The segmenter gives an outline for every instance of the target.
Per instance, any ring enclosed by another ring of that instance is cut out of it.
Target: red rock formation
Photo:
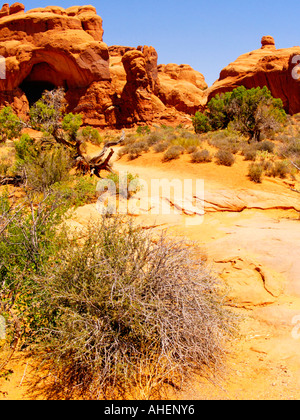
[[[187,66],[180,66],[174,70],[177,76],[166,74],[166,82],[162,76],[163,70],[157,66],[157,52],[153,47],[145,46],[136,48],[112,46],[108,48],[103,41],[102,19],[97,15],[94,6],[76,6],[65,9],[55,6],[33,9],[25,13],[22,3],[16,3],[12,5],[4,4],[0,12],[0,55],[5,58],[6,78],[0,81],[0,106],[10,104],[20,116],[27,116],[29,105],[41,96],[43,90],[61,86],[65,88],[70,111],[83,113],[84,123],[102,127],[111,126],[115,127],[128,126],[138,123],[149,123],[155,121],[171,121],[186,122],[186,116],[180,112],[193,112],[198,109],[205,96],[197,84],[201,79],[200,84],[204,81],[204,77]]]
[[[62,86],[76,97],[79,89],[87,88],[94,82],[105,82],[110,80],[108,47],[102,41],[102,21],[92,6],[74,7],[65,10],[59,7],[47,7],[43,9],[34,9],[24,14],[24,6],[16,2],[9,9],[10,14],[3,17],[0,21],[0,54],[6,58],[6,80],[0,80],[0,87],[2,102],[6,98],[7,102],[11,102],[10,97],[19,97],[23,103],[21,114],[28,110],[28,103],[38,98],[44,88]],[[20,92],[20,88],[26,94],[28,101]],[[20,114],[20,107],[17,108]]]
[[[176,110],[189,114],[193,114],[197,111],[205,106],[207,100],[207,96],[205,90],[207,89],[207,85],[205,82],[204,76],[187,65],[167,64],[167,65],[158,65],[158,77],[159,81],[158,96],[164,104],[175,107]]]
[[[240,57],[221,71],[219,80],[214,83],[208,90],[208,101],[217,94],[222,92],[231,91],[238,86],[243,85],[247,88],[267,86],[274,97],[282,99],[286,111],[292,115],[296,113],[300,112],[300,66],[296,66],[300,61],[300,47],[296,47],[284,49],[276,49],[274,39],[268,35],[262,38],[262,48],[240,56]]]

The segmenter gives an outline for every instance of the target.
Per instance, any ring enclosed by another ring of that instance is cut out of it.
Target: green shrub
[[[97,199],[96,188],[97,182],[95,179],[88,176],[79,176],[81,177],[70,178],[67,180],[55,183],[49,189],[52,193],[58,196],[60,200],[61,200],[67,204],[68,208],[73,207],[75,208],[87,204],[95,202]]]
[[[141,126],[137,127],[136,133],[140,135],[149,134],[151,130],[150,130],[149,126],[145,125],[147,126]]]
[[[258,183],[261,183],[264,170],[263,165],[260,163],[252,163],[249,165],[248,174],[248,175],[251,181]]]
[[[216,153],[215,158],[216,156],[216,161],[218,165],[231,166],[234,164],[235,160],[234,156],[230,151],[222,149],[221,149]]]
[[[212,128],[211,127],[210,122],[207,116],[202,113],[198,112],[197,111],[195,115],[192,119],[193,125],[196,133],[200,133],[198,134],[209,132],[207,131],[211,131]]]
[[[212,158],[208,150],[204,149],[205,150],[198,150],[193,153],[192,152],[192,157],[191,162],[194,163],[204,163],[211,162]]]
[[[100,134],[98,130],[92,127],[88,126],[81,130],[80,136],[84,141],[89,142],[96,145],[100,145],[103,141],[103,139]]]
[[[57,145],[50,150],[39,150],[35,159],[33,160],[27,160],[22,166],[26,173],[27,183],[28,187],[33,190],[42,192],[46,190],[51,186],[56,183],[68,180],[72,161],[69,152],[62,146]]]
[[[9,140],[13,139],[19,136],[20,132],[21,132],[22,126],[20,119],[14,113],[11,107],[7,106],[9,107],[5,107],[0,110],[0,143]]]
[[[247,89],[243,86],[239,86],[231,92],[223,93],[212,98],[207,105],[207,110],[204,114],[196,113],[193,122],[196,132],[206,132],[210,130],[218,130],[226,128],[230,125],[244,135],[248,136],[250,139],[261,140],[263,135],[278,131],[286,121],[286,116],[281,99],[274,99],[267,87]]]
[[[82,116],[79,114],[68,113],[63,117],[62,124],[62,128],[69,137],[70,141],[76,141],[77,133],[79,129],[82,124]]]
[[[26,162],[30,162],[36,159],[37,156],[37,152],[34,140],[27,134],[22,134],[19,140],[18,140],[14,142],[16,154],[16,158],[17,164],[23,164]]]
[[[116,193],[121,195],[122,197],[127,198],[128,198],[135,194],[139,191],[141,187],[140,184],[139,177],[140,176],[136,175],[135,176],[130,173],[127,174],[126,185],[122,185],[124,190],[120,190],[120,179],[118,174],[112,173],[107,176],[107,179],[112,180],[114,183],[116,187]],[[130,192],[129,189],[129,185],[130,187]]]

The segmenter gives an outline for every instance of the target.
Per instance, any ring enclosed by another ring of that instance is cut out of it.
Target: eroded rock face
[[[208,90],[208,101],[217,94],[231,90],[243,84],[246,88],[260,87],[267,86],[274,97],[282,99],[286,111],[292,115],[296,113],[300,112],[300,66],[296,63],[300,63],[300,47],[296,47],[283,49],[276,49],[274,39],[270,36],[264,36],[262,39],[262,44],[261,48],[240,56],[235,62],[231,63],[221,71],[219,80],[214,83]]]
[[[101,19],[92,6],[74,7],[67,9],[56,7],[47,7],[43,9],[34,9],[25,13],[23,4],[16,3],[9,8],[3,6],[1,13],[7,12],[0,20],[0,55],[5,56],[6,72],[6,79],[0,81],[0,99],[2,104],[7,102],[14,106],[19,115],[24,115],[28,110],[30,104],[39,98],[43,90],[61,86],[65,88],[70,96],[77,97],[80,90],[86,89],[94,82],[105,83],[110,80],[108,47],[102,41],[103,32]]]
[[[30,105],[37,100],[45,89],[49,90],[59,86],[65,88],[70,111],[79,112],[83,115],[84,123],[104,128],[108,126],[114,127],[131,126],[137,123],[161,122],[182,122],[187,120],[185,113],[195,112],[200,105],[199,96],[198,81],[204,79],[200,73],[195,76],[192,69],[188,66],[179,67],[177,78],[167,75],[167,83],[161,78],[157,63],[158,57],[156,50],[151,46],[140,46],[136,48],[113,46],[108,48],[103,41],[102,19],[98,16],[93,6],[76,6],[66,9],[54,6],[33,9],[26,12],[22,3],[15,3],[10,6],[6,2],[0,11],[0,55],[5,58],[6,78],[0,80],[0,106],[11,105],[19,116],[26,117]],[[197,92],[192,91],[188,93],[188,87],[184,84],[189,83]]]
[[[203,109],[207,101],[206,89],[208,87],[202,74],[196,71],[188,65],[167,64],[167,65],[158,65],[158,77],[159,83],[158,92],[158,96],[164,104],[173,106],[179,111],[189,114],[195,114],[196,111]]]

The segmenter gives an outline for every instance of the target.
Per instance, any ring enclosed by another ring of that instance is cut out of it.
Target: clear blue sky
[[[144,1],[134,0],[96,0],[79,3],[71,0],[64,1],[60,0],[24,0],[26,10],[37,7],[43,7],[49,5],[57,5],[65,8],[76,5],[92,4],[103,19],[104,35],[104,41],[109,45],[121,45],[135,47],[139,45],[152,45],[157,50],[159,58],[159,64],[175,63],[180,64],[189,64],[195,69],[203,73],[209,86],[218,79],[220,71],[229,63],[233,61],[241,54],[260,48],[260,40],[263,35],[273,35],[278,49],[300,45],[300,4],[299,0],[229,0],[225,1],[217,0],[148,0]]]

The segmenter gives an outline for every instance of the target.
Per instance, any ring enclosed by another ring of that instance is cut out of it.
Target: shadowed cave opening
[[[30,108],[36,101],[38,101],[41,97],[42,95],[45,90],[49,90],[50,91],[57,88],[53,83],[46,81],[26,81],[26,79],[25,79],[20,86],[20,87],[25,94],[28,100]]]

